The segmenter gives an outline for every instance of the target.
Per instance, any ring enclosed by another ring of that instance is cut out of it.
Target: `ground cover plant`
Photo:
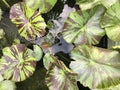
[[[101,42],[105,39],[105,44],[108,38],[112,42],[120,42],[120,6],[120,0],[75,0],[34,0],[1,0],[0,3],[0,90],[86,90],[120,90],[120,45],[109,47],[102,45]]]

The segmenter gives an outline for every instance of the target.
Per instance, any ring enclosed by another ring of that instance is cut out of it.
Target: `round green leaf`
[[[83,10],[82,15],[80,11],[72,12],[70,14],[66,22],[65,22],[63,34],[63,38],[69,43],[80,44],[98,44],[101,39],[105,34],[105,33],[104,29],[101,28],[99,24],[103,13],[104,13],[104,8],[102,7],[97,7],[89,11],[84,11]]]
[[[37,60],[37,61],[41,60],[42,56],[43,56],[43,52],[41,48],[37,45],[34,45],[33,48],[33,55]]]
[[[51,56],[54,60],[56,62],[51,63],[51,64],[47,72],[46,76],[45,80],[46,78],[46,83],[49,88],[49,90],[79,90],[77,86],[77,80],[76,82],[77,76],[77,74],[73,72],[65,66],[65,64],[61,61],[57,60],[57,58],[52,55]]]
[[[5,81],[0,82],[0,90],[16,90],[16,86],[14,82],[9,80],[5,80]]]
[[[29,56],[28,51],[29,49],[23,44],[16,44],[18,45],[13,45],[10,47],[5,47],[3,50],[3,56],[2,60],[0,64],[0,70],[3,74],[3,77],[6,79],[10,79],[16,82],[22,81],[29,77],[34,73],[36,65],[36,60],[33,56]]]
[[[120,53],[118,51],[114,51],[106,49],[96,47],[92,46],[82,45],[83,46],[78,46],[72,50],[71,54],[71,58],[75,60],[71,62],[70,67],[74,72],[78,73],[78,81],[85,86],[88,86],[89,88],[94,90],[95,89],[103,89],[103,90],[111,87],[115,87],[116,85],[120,84]],[[115,90],[113,89],[108,89],[111,90]]]
[[[45,32],[46,24],[44,20],[38,11],[35,11],[26,6],[26,4],[21,2],[16,4],[15,4],[11,7],[10,14],[10,18],[13,23],[17,25],[15,26],[17,26],[19,30],[18,31],[21,36],[28,40],[35,40],[37,36],[38,37],[44,36]]]
[[[112,40],[115,41],[119,42],[120,40],[120,21],[119,23],[120,15],[120,10],[119,12],[120,6],[120,2],[118,2],[116,3],[109,8],[108,8],[103,17],[101,21],[101,27],[104,28],[105,28],[107,36]]]

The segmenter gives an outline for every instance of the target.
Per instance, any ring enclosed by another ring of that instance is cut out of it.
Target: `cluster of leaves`
[[[23,2],[19,2],[10,7],[10,18],[13,24],[15,24],[18,29],[18,32],[21,37],[30,42],[33,45],[31,49],[25,44],[23,44],[19,38],[15,39],[12,45],[1,47],[2,53],[0,61],[0,73],[1,77],[0,88],[2,90],[6,89],[5,85],[10,84],[11,88],[10,90],[16,90],[15,82],[19,82],[23,81],[32,76],[35,71],[37,62],[43,59],[43,64],[47,71],[45,78],[46,84],[50,90],[79,90],[77,84],[78,80],[83,86],[88,87],[93,90],[119,90],[120,86],[120,52],[116,51],[115,49],[120,46],[115,46],[113,50],[105,49],[94,46],[98,44],[103,36],[106,35],[112,40],[116,42],[120,42],[120,31],[119,27],[120,23],[119,21],[120,17],[119,13],[120,5],[120,1],[118,0],[76,0],[76,4],[80,7],[69,14],[69,15],[63,26],[62,36],[65,41],[70,44],[74,44],[74,48],[69,53],[70,57],[73,61],[69,60],[70,64],[68,68],[63,61],[59,60],[50,50],[43,56],[43,49],[41,45],[37,45],[36,41],[38,38],[43,39],[43,37],[48,38],[50,30],[47,32],[46,28],[49,27],[43,18],[42,14],[49,12],[53,8],[57,1],[58,0],[23,0]],[[0,45],[2,40],[6,40],[5,36],[4,38],[5,32],[0,28]],[[1,18],[1,8],[0,10],[0,20]],[[54,36],[49,39],[55,39]],[[7,41],[3,43],[6,44]]]

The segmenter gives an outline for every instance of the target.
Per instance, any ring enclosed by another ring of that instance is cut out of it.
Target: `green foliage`
[[[108,88],[112,86],[116,86],[116,85],[120,84],[120,53],[116,51],[109,50],[96,47],[83,45],[78,45],[80,46],[75,47],[72,51],[70,55],[72,56],[70,57],[76,61],[72,61],[70,65],[71,69],[77,73],[78,73],[79,76],[78,81],[80,81],[84,86],[88,86],[91,89],[101,89]]]
[[[16,90],[16,86],[14,82],[9,80],[5,80],[5,81],[0,82],[0,90]]]
[[[56,0],[30,0],[32,1],[28,0],[24,0],[27,6],[28,4],[29,8],[33,9],[34,10],[38,9],[39,7],[39,12],[42,13],[46,13],[50,11],[56,3],[58,1]]]
[[[89,11],[84,11],[81,13],[80,11],[72,12],[70,14],[66,22],[65,22],[63,34],[63,38],[69,43],[80,44],[98,44],[101,39],[105,34],[105,33],[104,29],[101,28],[99,24],[103,13],[104,13],[104,8],[102,7],[95,7],[98,9],[93,9]]]
[[[13,23],[17,25],[15,26],[17,26],[19,30],[18,31],[21,36],[28,40],[35,40],[37,36],[38,37],[44,36],[45,32],[46,24],[44,21],[44,20],[38,11],[35,11],[31,9],[27,6],[26,5],[25,3],[21,2],[16,4],[15,4],[11,7],[10,14],[10,18]]]
[[[33,55],[36,59],[37,61],[41,60],[43,54],[42,50],[38,45],[34,45],[33,48]]]
[[[109,8],[107,9],[106,13],[105,13],[103,18],[102,19],[101,23],[101,27],[105,28],[107,36],[112,40],[115,41],[119,42],[120,40],[120,36],[119,38],[120,34],[120,27],[119,29],[120,21],[119,23],[120,15],[120,10],[119,12],[120,6],[120,1],[116,3]]]
[[[21,0],[0,0],[0,21],[1,19],[0,26],[0,90],[17,90],[15,89],[22,90],[49,90],[66,90],[78,90],[77,81],[78,81],[85,87],[87,87],[93,90],[119,90],[120,86],[120,46],[114,46],[109,49],[105,49],[97,47],[100,42],[105,34],[109,38],[115,42],[120,42],[120,27],[119,29],[120,21],[120,1],[118,0],[76,0],[75,6],[76,5],[80,6],[73,11],[69,8],[65,6],[63,9],[64,4],[68,3],[70,0],[60,0],[62,1],[57,0],[23,0],[21,3]],[[62,46],[62,49],[70,51],[68,57],[65,57],[59,54],[61,53],[56,53],[60,46]],[[4,17],[6,8],[10,8],[9,12],[9,18],[5,16]],[[13,28],[15,24],[17,28],[12,32],[12,28]],[[70,48],[66,45],[72,45],[72,48]],[[55,8],[58,8],[57,11],[55,11]],[[68,11],[71,11],[68,16]],[[62,7],[63,12],[60,10]],[[60,41],[64,39],[66,41]],[[15,82],[16,82],[17,86],[16,88]],[[60,3],[62,2],[62,6]],[[9,19],[11,20],[9,23]],[[2,6],[7,5],[4,7]]]
[[[16,82],[19,82],[24,80],[29,77],[34,73],[36,64],[36,58],[35,58],[32,56],[31,56],[28,54],[29,50],[24,44],[16,44],[18,45],[13,45],[10,47],[6,47],[1,51],[3,52],[3,56],[0,63],[0,70],[3,74],[3,77],[6,79],[10,79]]]
[[[78,90],[77,84],[76,79],[77,81],[77,74],[73,72],[69,69],[67,68],[63,62],[58,60],[57,58],[52,55],[50,57],[54,59],[54,62],[51,63],[46,75],[46,83],[49,88],[49,90]]]
[[[118,1],[120,0],[77,0],[76,3],[77,4],[79,5],[82,10],[85,10],[90,9],[96,6],[101,4],[107,8],[108,8]]]

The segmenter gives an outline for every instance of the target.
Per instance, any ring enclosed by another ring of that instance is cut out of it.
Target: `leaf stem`
[[[10,8],[10,6],[7,2],[6,0],[2,0],[7,7]]]

